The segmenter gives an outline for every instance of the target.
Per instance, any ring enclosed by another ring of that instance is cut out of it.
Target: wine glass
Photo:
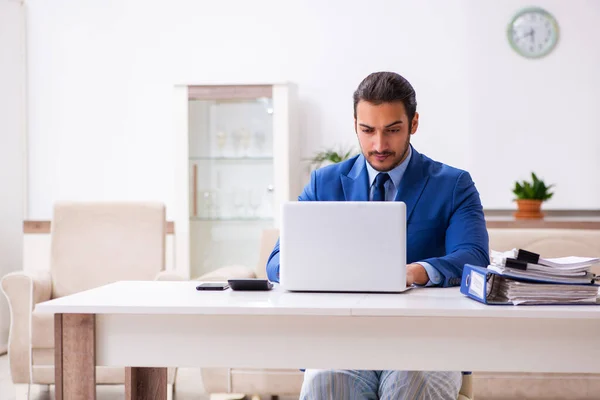
[[[254,142],[256,145],[257,150],[259,155],[263,155],[263,147],[265,143],[266,139],[266,136],[263,130],[256,130],[254,133]]]
[[[244,212],[244,208],[246,204],[246,192],[243,190],[239,189],[234,191],[233,196],[233,201],[236,212],[237,217],[243,218],[245,213]]]
[[[203,205],[202,210],[203,208],[202,213],[203,217],[209,219],[211,218],[212,204],[213,198],[210,191],[207,190],[202,192],[202,203]]]
[[[220,196],[218,190],[214,190],[210,192],[211,202],[212,207],[211,210],[211,218],[216,219],[220,218]]]
[[[252,210],[252,216],[255,218],[259,217],[258,216],[258,212],[257,212],[259,208],[262,204],[262,193],[260,190],[256,189],[251,189],[253,190],[249,190],[248,194],[249,198],[248,201],[249,205]]]
[[[232,132],[233,146],[235,156],[238,157],[239,155],[239,148],[241,143],[240,143],[242,138],[240,130],[236,130]]]
[[[251,134],[248,129],[242,128],[239,132],[239,136],[240,142],[243,152],[243,156],[246,157],[248,156],[248,151],[250,144],[251,138]]]
[[[225,131],[219,130],[216,134],[216,139],[217,147],[219,152],[219,156],[222,157],[223,155],[223,151],[226,144],[227,139],[227,135]]]

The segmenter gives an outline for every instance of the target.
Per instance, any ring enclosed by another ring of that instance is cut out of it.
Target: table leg
[[[167,400],[167,368],[128,367],[126,370],[125,380],[126,400]]]
[[[76,400],[80,399],[91,400],[96,400],[95,355],[95,314],[55,314],[55,333],[55,400]]]

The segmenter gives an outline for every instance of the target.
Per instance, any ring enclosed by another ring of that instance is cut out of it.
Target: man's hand
[[[406,282],[407,286],[411,286],[413,284],[424,285],[428,283],[429,277],[424,267],[417,263],[412,263],[407,265],[407,273]]]

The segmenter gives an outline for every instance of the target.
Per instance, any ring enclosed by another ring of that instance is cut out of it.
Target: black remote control
[[[263,291],[272,290],[273,284],[266,279],[254,278],[247,278],[245,279],[229,279],[228,282],[232,290],[247,291]]]

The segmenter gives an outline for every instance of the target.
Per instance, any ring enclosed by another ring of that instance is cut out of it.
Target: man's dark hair
[[[417,104],[415,91],[411,84],[405,78],[398,74],[393,72],[376,72],[369,75],[360,83],[353,96],[354,102],[354,116],[356,119],[357,113],[357,106],[360,100],[363,100],[376,105],[384,103],[401,101],[404,105],[408,117],[409,127],[415,114]]]

